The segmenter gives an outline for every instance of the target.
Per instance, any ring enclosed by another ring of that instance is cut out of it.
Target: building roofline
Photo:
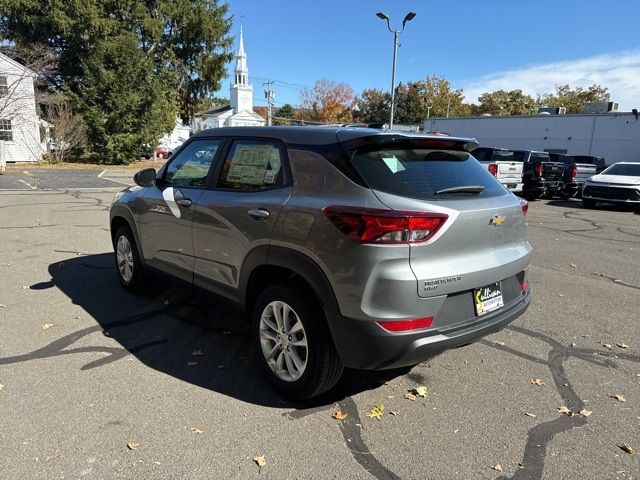
[[[627,116],[636,115],[632,112],[627,112],[615,111],[617,112],[593,113],[567,114],[549,114],[521,115],[481,115],[473,116],[451,117],[430,117],[425,119],[425,122],[432,120],[442,120],[465,119],[501,119],[524,118],[554,118],[577,117],[609,116]]]
[[[23,70],[29,74],[30,74],[30,76],[36,77],[37,75],[34,71],[23,65],[5,54],[4,54],[0,52],[0,58],[1,58],[7,61],[13,65]]]

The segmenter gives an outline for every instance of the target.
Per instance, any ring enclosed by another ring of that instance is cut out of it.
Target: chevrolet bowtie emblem
[[[490,220],[489,224],[492,225],[496,226],[500,226],[506,221],[506,217],[503,215],[494,215]]]

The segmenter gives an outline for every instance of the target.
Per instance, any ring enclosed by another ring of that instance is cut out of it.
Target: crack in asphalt
[[[597,273],[593,272],[592,275],[605,278],[611,281],[616,284],[634,289],[640,290],[640,287],[635,285],[628,284],[619,279],[605,275],[606,274]]]
[[[564,365],[565,361],[573,357],[598,366],[605,366],[611,368],[618,368],[617,364],[608,358],[603,360],[595,356],[604,353],[600,350],[569,347],[546,335],[521,327],[512,325],[506,328],[518,333],[536,338],[552,347],[548,354],[548,359],[545,361],[516,350],[499,346],[482,339],[481,343],[534,362],[546,365],[549,369],[558,393],[567,407],[573,411],[579,411],[585,408],[585,403],[576,393],[568,378]],[[523,480],[542,478],[548,446],[555,435],[588,424],[587,418],[580,415],[570,416],[563,414],[556,419],[536,425],[529,430],[521,464],[522,468],[510,477],[504,476],[498,477],[504,479]],[[616,353],[615,357],[633,362],[640,363],[640,356],[623,353]]]

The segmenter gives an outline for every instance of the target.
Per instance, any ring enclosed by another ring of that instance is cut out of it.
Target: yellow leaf
[[[348,415],[341,409],[332,414],[331,417],[337,420],[344,420]]]
[[[427,387],[421,386],[418,387],[413,389],[411,392],[413,394],[423,398],[427,396],[428,391]]]
[[[629,444],[625,443],[621,444],[619,444],[618,447],[627,453],[631,455],[634,455],[636,452]]]
[[[570,266],[573,268],[577,268],[578,266],[578,265],[574,263],[570,263]]]
[[[578,413],[581,415],[585,417],[586,417],[590,416],[593,412],[589,410],[585,409],[583,409]]]
[[[266,464],[266,460],[264,455],[260,455],[253,458],[254,462],[260,467],[264,467]]]
[[[629,346],[623,343],[617,343],[617,345],[619,348],[626,349],[630,348]]]
[[[198,434],[202,434],[203,432],[203,431],[195,427],[193,427],[189,430],[193,433]]]
[[[612,349],[612,345],[607,343],[602,343],[602,346],[608,349]]]
[[[535,418],[536,416],[536,414],[530,413],[525,413],[525,415],[530,417]]]
[[[570,409],[565,406],[562,406],[558,408],[558,412],[571,416],[572,412]]]
[[[367,416],[371,418],[375,418],[378,420],[380,420],[384,411],[384,405],[382,404],[375,404],[370,410],[367,414]]]
[[[496,464],[496,465],[491,466],[492,469],[497,471],[501,473],[503,473],[503,470],[500,464]]]
[[[545,384],[541,379],[537,378],[533,379],[531,379],[531,384],[539,386],[544,386]]]
[[[0,384],[0,392],[3,390],[4,386],[3,384]]]
[[[55,325],[53,324],[46,323],[41,326],[42,329],[48,329],[53,326]]]
[[[622,402],[626,402],[626,398],[622,395],[618,394],[614,395],[611,395],[610,398],[612,398],[618,401]]]
[[[416,401],[417,398],[416,395],[415,395],[411,393],[408,393],[404,395],[404,398],[408,400],[415,401]]]
[[[129,442],[127,445],[127,447],[131,450],[136,450],[138,448],[139,444],[134,442]]]

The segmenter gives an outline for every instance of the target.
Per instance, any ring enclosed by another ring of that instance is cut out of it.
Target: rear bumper
[[[531,301],[531,291],[529,287],[522,295],[493,314],[476,318],[472,321],[440,329],[436,328],[416,333],[389,333],[373,321],[357,320],[341,316],[337,313],[326,312],[335,345],[344,365],[349,368],[369,370],[387,369],[415,365],[445,350],[469,344],[491,333],[500,330],[526,311]]]
[[[536,192],[541,193],[545,191],[554,191],[563,189],[564,182],[560,180],[538,180],[534,181],[525,183],[524,187],[524,191],[531,192]]]

